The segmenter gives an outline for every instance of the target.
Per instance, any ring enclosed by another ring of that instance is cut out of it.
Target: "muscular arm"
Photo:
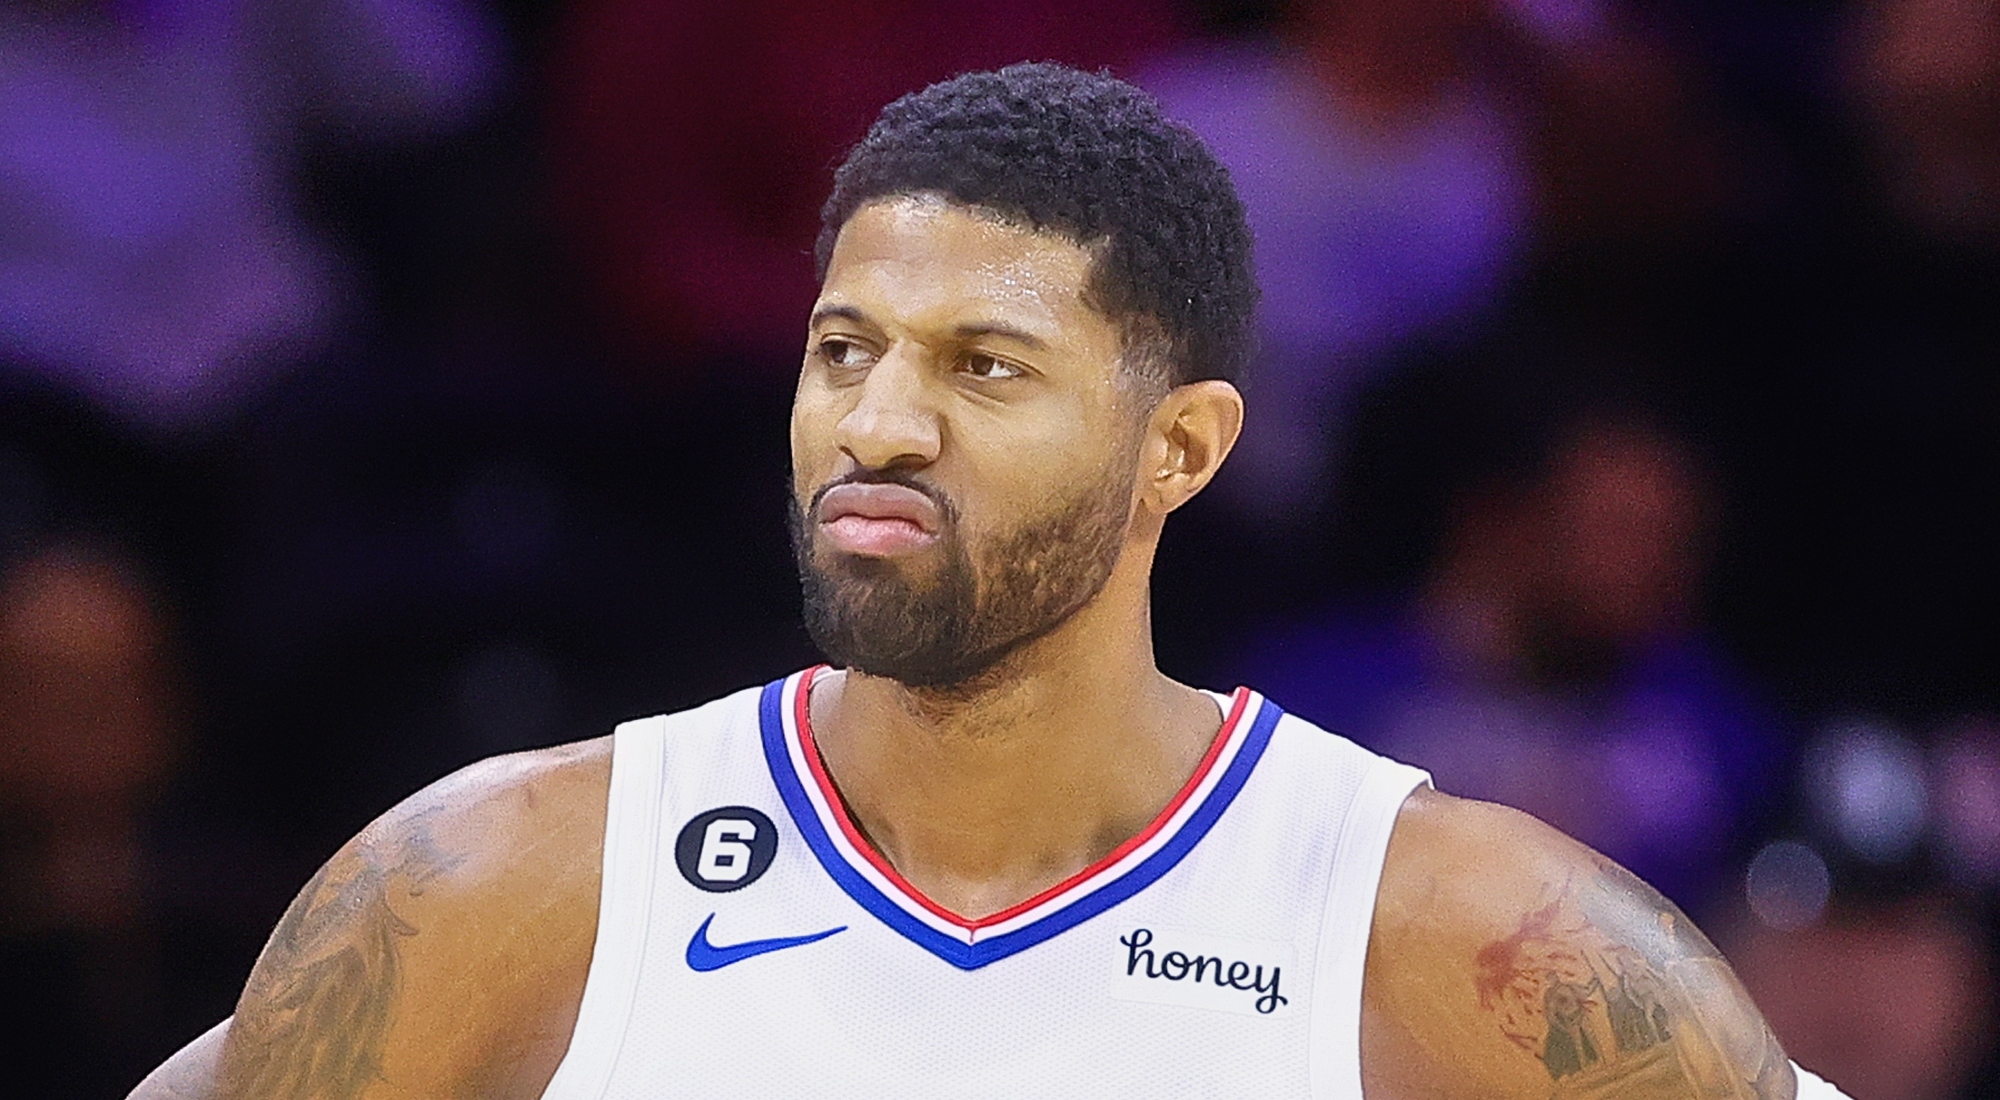
[[[132,1100],[334,1100],[538,1096],[564,1051],[580,997],[593,936],[609,748],[601,742],[478,764],[414,796],[363,831],[314,876],[281,919],[254,968],[232,1019],[196,1041],[142,1083]]]
[[[190,1043],[146,1077],[130,1096],[130,1100],[208,1100],[215,1095],[216,1066],[231,1020],[226,1019]]]
[[[1406,806],[1390,848],[1371,944],[1364,995],[1363,1069],[1371,1097],[1510,1097],[1558,1100],[1575,1097],[1794,1099],[1795,1079],[1783,1051],[1719,952],[1672,903],[1623,869],[1522,813],[1423,791]]]

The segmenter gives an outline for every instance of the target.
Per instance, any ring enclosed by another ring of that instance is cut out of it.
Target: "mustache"
[[[804,513],[806,518],[817,516],[824,496],[833,489],[850,484],[885,484],[908,488],[924,495],[937,507],[943,523],[946,527],[954,526],[960,515],[954,503],[942,490],[919,479],[906,470],[894,468],[859,469],[830,481],[816,489]]]

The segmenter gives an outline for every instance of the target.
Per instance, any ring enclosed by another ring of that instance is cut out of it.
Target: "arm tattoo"
[[[1475,957],[1475,980],[1481,1007],[1494,1014],[1505,1037],[1540,1061],[1554,1082],[1553,1098],[1612,1096],[1731,1098],[1735,1100],[1792,1100],[1791,1080],[1783,1051],[1741,990],[1719,952],[1674,904],[1622,868],[1606,862],[1589,882],[1567,882],[1546,905],[1525,916],[1514,934],[1484,946]]]
[[[391,887],[419,896],[428,882],[452,869],[458,861],[440,851],[421,816],[393,841],[361,841],[319,871],[282,918],[251,977],[233,1027],[232,1046],[237,1053],[226,1068],[225,1094],[260,1100],[350,1100],[380,1078],[380,1057],[400,987],[399,941],[419,932],[390,906]]]

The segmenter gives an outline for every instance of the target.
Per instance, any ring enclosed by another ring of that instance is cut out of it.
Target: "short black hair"
[[[1238,382],[1249,353],[1258,291],[1251,265],[1252,236],[1228,173],[1192,131],[1166,118],[1151,95],[1124,81],[1051,63],[1027,63],[957,76],[891,102],[836,172],[815,254],[822,281],[836,237],[851,215],[873,200],[931,192],[1039,231],[1050,231],[1095,252],[1088,301],[1120,325],[1129,361],[1138,359],[1141,375],[1171,386],[1209,378]]]

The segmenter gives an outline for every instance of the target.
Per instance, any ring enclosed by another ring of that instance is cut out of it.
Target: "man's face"
[[[1119,327],[1085,302],[1092,256],[1067,240],[1005,224],[989,215],[931,197],[906,197],[864,205],[839,232],[812,320],[792,417],[793,541],[805,589],[807,628],[830,660],[924,688],[963,684],[1068,619],[1101,590],[1119,558],[1130,523],[1142,400],[1120,366]]]

